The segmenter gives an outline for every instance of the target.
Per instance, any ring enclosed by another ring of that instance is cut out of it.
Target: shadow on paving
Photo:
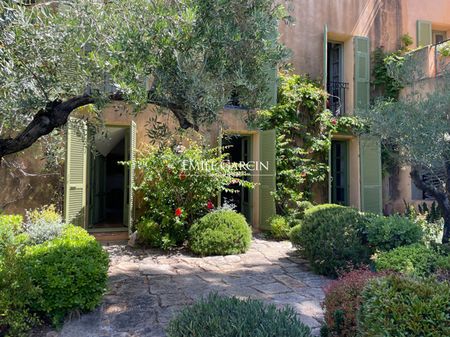
[[[321,307],[323,296],[322,288],[330,280],[311,273],[307,264],[295,254],[289,242],[276,242],[254,239],[251,249],[245,254],[229,256],[220,256],[199,258],[182,251],[170,254],[155,250],[134,249],[124,246],[116,246],[106,247],[111,256],[110,274],[108,291],[100,307],[93,312],[67,322],[59,333],[51,332],[42,336],[81,337],[139,337],[165,337],[164,330],[170,320],[179,310],[212,292],[216,292],[222,295],[259,299],[280,307],[287,305],[292,306],[302,321],[313,329],[313,333],[317,335],[323,314]]]

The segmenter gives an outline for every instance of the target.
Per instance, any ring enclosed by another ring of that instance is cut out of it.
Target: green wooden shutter
[[[354,97],[355,103],[354,105],[356,110],[361,110],[369,108],[370,92],[370,45],[368,37],[354,37],[354,49],[355,53],[354,58],[354,79]]]
[[[66,140],[65,182],[64,211],[64,217],[66,222],[85,227],[86,203],[86,189],[87,167],[87,126],[85,122],[71,118],[67,123]]]
[[[135,162],[136,138],[136,125],[134,121],[132,121],[130,127],[129,132],[128,151],[129,159],[131,163],[128,169],[129,171],[127,184],[128,186],[128,200],[126,212],[127,216],[127,220],[126,224],[128,228],[129,233],[131,234],[133,230],[134,203],[134,184]]]
[[[432,24],[430,21],[418,20],[417,23],[417,47],[423,47],[432,44]]]
[[[327,90],[328,64],[328,36],[327,38],[328,32],[328,28],[326,24],[324,26],[323,46],[323,84],[324,90]],[[327,97],[326,99],[325,97],[325,109],[326,107]]]
[[[262,169],[260,172],[259,183],[260,181],[259,192],[259,229],[270,229],[269,219],[275,215],[275,201],[272,192],[275,192],[276,186],[276,135],[275,130],[268,130],[266,131],[260,131],[259,135],[260,141],[259,148],[260,146],[260,162],[264,165],[268,164],[268,170]]]
[[[361,210],[366,212],[381,213],[382,211],[382,179],[381,156],[381,148],[379,139],[371,136],[364,135],[359,138],[360,150],[360,169],[361,205]]]

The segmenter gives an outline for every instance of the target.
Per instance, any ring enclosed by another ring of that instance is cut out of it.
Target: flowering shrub
[[[249,188],[254,187],[252,183],[240,179],[244,174],[237,164],[225,162],[226,154],[221,154],[219,148],[207,148],[194,141],[188,141],[189,145],[185,148],[180,146],[172,147],[160,147],[152,146],[140,155],[136,162],[136,166],[140,173],[140,180],[136,188],[143,196],[146,210],[144,218],[153,221],[157,224],[161,239],[161,248],[168,248],[180,244],[186,239],[187,231],[192,223],[213,209],[214,205],[213,201],[221,191],[236,193],[236,190],[228,188],[231,183],[240,184]]]
[[[369,280],[378,275],[366,268],[356,270],[353,270],[348,273],[343,275],[336,280],[329,284],[325,291],[325,299],[323,304],[325,311],[325,320],[329,336],[349,337],[357,335],[357,314],[362,301],[362,291]]]
[[[270,221],[270,236],[277,240],[284,240],[289,238],[289,234],[291,230],[290,224],[288,222],[286,218],[279,215],[275,215]]]

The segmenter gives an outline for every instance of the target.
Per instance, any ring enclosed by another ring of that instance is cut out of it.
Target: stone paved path
[[[60,333],[51,332],[46,336],[78,337],[163,337],[166,324],[178,310],[211,292],[244,298],[249,297],[274,303],[278,306],[291,305],[298,313],[301,320],[313,329],[313,333],[317,335],[323,314],[321,304],[324,295],[322,287],[326,285],[328,280],[309,271],[307,263],[298,257],[289,242],[276,242],[255,238],[249,251],[241,255],[198,258],[184,253],[162,255],[160,251],[135,249],[124,246],[111,246],[106,248],[111,254],[110,280],[109,291],[99,309],[78,319],[67,322]]]

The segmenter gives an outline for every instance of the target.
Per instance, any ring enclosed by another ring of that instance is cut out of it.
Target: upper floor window
[[[343,115],[345,112],[345,91],[348,87],[348,83],[345,83],[343,79],[344,64],[343,59],[343,43],[337,43],[329,42],[327,45],[327,91],[329,95],[327,105],[328,109],[330,109],[334,115]]]
[[[438,44],[443,42],[447,40],[447,33],[444,31],[434,31],[433,29],[432,34],[432,38],[433,44]]]

